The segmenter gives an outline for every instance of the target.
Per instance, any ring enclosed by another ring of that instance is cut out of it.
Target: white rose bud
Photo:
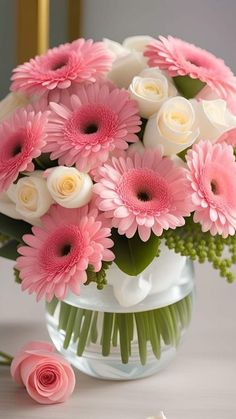
[[[140,76],[134,77],[133,81],[129,87],[130,94],[132,99],[134,99],[138,102],[140,114],[143,118],[148,118],[159,110],[164,101],[170,96],[173,96],[174,90],[169,88],[169,84],[167,78],[160,72],[156,70],[155,73],[150,71],[150,76],[143,76],[144,73],[147,74],[144,69]],[[177,92],[175,88],[175,95]]]
[[[16,207],[16,211],[20,214],[22,219],[33,220],[38,219],[46,213],[50,207],[53,202],[52,198],[48,191],[46,181],[42,177],[42,172],[37,171],[31,175],[23,177],[18,180],[17,184],[12,184],[8,190],[7,193],[10,199],[15,203]]]
[[[134,51],[141,52],[143,53],[145,48],[153,39],[152,37],[143,35],[138,35],[140,36],[132,36],[125,39],[123,43],[123,47],[129,49],[130,51]]]
[[[27,98],[21,94],[17,93],[9,93],[0,103],[0,122],[7,118],[11,116],[11,115],[17,108],[22,107],[28,104],[29,102]]]
[[[200,128],[199,139],[207,139],[213,142],[217,140],[219,136],[223,134],[226,131],[236,126],[236,117],[230,113],[227,107],[227,103],[222,99],[196,101],[194,98],[191,102],[195,110],[196,118],[196,126]]]
[[[112,54],[114,58],[115,59],[122,56],[126,55],[130,52],[119,43],[115,41],[111,40],[107,38],[103,38],[103,42],[105,45],[109,50]]]
[[[169,155],[176,154],[187,148],[193,144],[199,134],[199,130],[195,128],[195,113],[192,104],[185,98],[178,96],[165,101],[161,107],[158,113],[153,115],[148,121],[144,133],[144,139],[143,137],[144,146],[148,148],[156,148],[161,144],[164,149],[164,155]]]
[[[142,54],[138,52],[134,51],[135,52],[128,52],[128,54],[118,57],[113,63],[111,71],[108,73],[107,77],[115,84],[120,88],[124,88],[128,89],[128,88],[132,81],[134,77],[138,75],[146,66],[146,61]]]
[[[160,76],[164,76],[168,83],[168,96],[170,97],[177,96],[178,94],[178,92],[175,86],[174,85],[172,78],[167,75],[167,74],[163,72],[157,67],[147,67],[149,68],[145,68],[139,75],[140,77],[153,78],[159,78]]]
[[[83,173],[79,172],[76,168],[72,167],[59,166],[49,171],[49,174],[47,178],[47,183],[48,189],[51,195],[56,202],[60,205],[67,208],[78,208],[83,206],[87,204],[91,199],[92,195],[93,183],[90,177],[87,173]]]

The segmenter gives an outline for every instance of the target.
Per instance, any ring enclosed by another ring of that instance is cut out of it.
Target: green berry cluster
[[[91,282],[95,282],[97,284],[97,288],[98,290],[102,290],[107,283],[106,278],[106,271],[109,267],[111,263],[112,262],[104,262],[103,260],[101,270],[98,272],[94,272],[94,269],[92,265],[89,265],[86,272],[87,272],[87,280],[85,284],[85,285],[89,285]]]
[[[182,227],[178,228],[175,230],[170,229],[164,233],[163,237],[168,248],[174,250],[175,252],[188,257],[194,261],[196,260],[200,263],[204,263],[206,260],[210,262],[214,268],[218,270],[221,277],[225,278],[231,284],[235,279],[235,274],[231,271],[232,265],[236,263],[236,236],[230,236],[224,239],[219,235],[213,236],[208,232],[204,233],[202,232],[200,224],[194,223],[192,217],[191,217],[186,220],[186,224]]]

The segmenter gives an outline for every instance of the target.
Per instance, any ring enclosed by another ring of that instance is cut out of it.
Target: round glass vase
[[[140,303],[127,307],[121,306],[116,299],[111,285],[107,285],[101,290],[97,290],[95,283],[87,286],[83,286],[79,298],[71,293],[62,303],[55,299],[46,304],[46,313],[47,327],[51,338],[58,351],[64,355],[70,363],[83,372],[96,378],[116,380],[128,380],[142,378],[156,373],[166,367],[176,354],[177,348],[191,320],[194,291],[194,273],[192,261],[185,260],[179,276],[167,289],[160,292],[147,295]],[[114,265],[113,269],[120,270]],[[155,275],[158,279],[158,270]]]

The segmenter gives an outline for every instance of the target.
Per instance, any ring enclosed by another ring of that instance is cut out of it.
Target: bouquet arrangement
[[[135,277],[145,270],[155,259],[157,266],[163,244],[176,253],[202,263],[208,260],[229,283],[235,279],[230,267],[236,262],[236,166],[234,148],[236,141],[236,78],[224,62],[206,51],[173,37],[155,39],[146,36],[127,38],[122,45],[106,39],[102,42],[81,39],[52,49],[13,70],[10,94],[0,104],[0,206],[1,256],[16,260],[15,273],[23,291],[35,294],[37,299],[45,298],[53,314],[59,301],[65,299],[69,291],[78,296],[93,281],[99,290],[106,286],[106,274],[114,264],[129,277]],[[61,303],[60,326],[65,332],[65,348],[71,339],[77,311],[68,311],[67,303]],[[185,307],[173,307],[168,314],[166,342],[176,342],[175,313],[186,324],[186,316],[180,316],[190,303],[185,301]],[[125,340],[121,331],[133,329],[133,318],[126,324],[117,316],[117,328],[120,334],[122,362],[128,362],[130,337]],[[159,357],[157,331],[150,331],[139,341],[141,362],[145,363],[145,345],[149,340]],[[107,355],[116,323],[115,319],[107,316],[103,352]],[[87,329],[83,331],[83,342],[79,344],[78,354],[82,355],[93,318],[84,312]],[[144,319],[136,317],[139,338]],[[116,284],[117,294],[121,285],[118,280]],[[223,254],[227,247],[229,254]]]

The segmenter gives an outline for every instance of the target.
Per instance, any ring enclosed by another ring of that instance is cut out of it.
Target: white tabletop
[[[154,416],[163,409],[168,419],[236,419],[236,284],[228,285],[209,267],[197,266],[197,302],[193,322],[174,362],[164,371],[155,376],[137,381],[123,382],[113,382],[97,380],[78,372],[76,373],[77,383],[75,391],[69,401],[61,405],[44,406],[38,405],[29,398],[24,390],[16,386],[11,379],[8,368],[0,366],[0,418],[20,419],[24,418],[93,419],[144,419],[149,416]],[[34,298],[21,292],[19,286],[14,284],[11,273],[11,265],[0,259],[1,284],[0,301],[0,349],[14,354],[15,350],[22,344],[28,340],[37,339],[49,339],[45,326],[43,305],[34,303]]]

